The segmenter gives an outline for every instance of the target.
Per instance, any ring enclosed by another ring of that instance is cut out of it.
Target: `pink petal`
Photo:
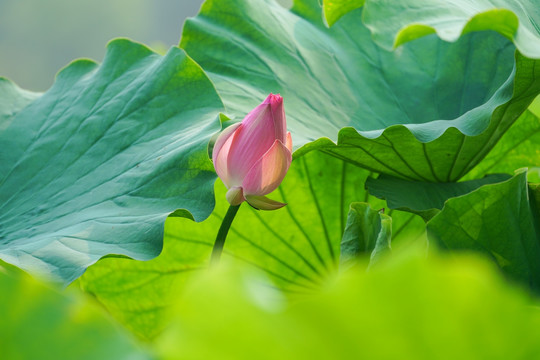
[[[238,123],[230,126],[225,129],[218,137],[214,146],[212,156],[214,167],[218,175],[222,180],[228,189],[232,186],[230,177],[229,172],[227,166],[227,160],[230,150],[231,145],[235,137],[236,131],[242,124]]]
[[[276,140],[272,146],[252,167],[242,182],[242,186],[244,190],[244,196],[253,195],[265,195],[276,189],[282,181],[288,171],[292,158],[291,153],[285,145],[280,140]]]
[[[287,149],[292,153],[292,137],[290,132],[287,132],[285,146],[286,144]]]
[[[244,178],[253,165],[269,150],[275,140],[275,133],[270,104],[261,104],[246,116],[242,123],[242,127],[236,132],[235,139],[230,148],[227,163],[227,167],[233,183],[241,183]]]
[[[279,94],[275,94],[275,95],[271,93],[263,102],[271,105],[271,110],[274,124],[275,134],[275,139],[281,140],[284,143],[286,143],[286,118],[283,105],[283,98]]]
[[[274,200],[268,198],[264,196],[248,195],[250,196],[246,196],[246,201],[252,206],[257,209],[262,210],[275,210],[287,205],[288,204],[278,202]]]

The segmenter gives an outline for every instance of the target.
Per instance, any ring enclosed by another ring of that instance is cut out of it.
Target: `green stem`
[[[231,205],[228,210],[223,220],[218,232],[214,246],[212,251],[211,258],[210,262],[211,266],[217,265],[220,259],[221,255],[228,232],[238,210],[240,205],[235,206]]]

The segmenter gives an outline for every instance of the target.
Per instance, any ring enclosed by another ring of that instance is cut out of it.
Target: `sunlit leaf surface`
[[[372,202],[373,209],[379,210],[384,207],[384,202],[368,196],[362,185],[368,175],[366,171],[319,152],[313,152],[294,161],[282,185],[268,197],[288,203],[287,207],[274,211],[256,211],[246,204],[242,205],[233,223],[225,244],[224,261],[235,259],[267,273],[275,285],[285,290],[290,294],[307,293],[317,290],[329,275],[335,274],[339,263],[340,247],[343,232],[346,227],[350,203],[355,200]],[[166,223],[164,246],[162,254],[154,260],[144,262],[115,258],[106,258],[89,268],[81,279],[81,286],[105,305],[110,312],[139,336],[145,338],[151,338],[158,334],[168,322],[167,309],[175,300],[174,289],[178,289],[199,270],[207,267],[211,249],[221,222],[228,208],[223,185],[219,181],[216,185],[216,209],[208,219],[201,223],[195,223],[187,217],[170,217]],[[416,236],[423,231],[423,221],[416,215],[394,212],[392,222],[397,241],[404,236]]]

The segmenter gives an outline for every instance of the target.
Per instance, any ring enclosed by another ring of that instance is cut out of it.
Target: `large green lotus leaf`
[[[368,176],[368,172],[333,157],[317,152],[312,152],[301,158],[294,160],[290,170],[280,188],[269,196],[289,203],[286,207],[275,211],[257,211],[245,204],[241,206],[226,240],[223,261],[231,260],[231,255],[267,272],[276,284],[286,290],[306,293],[318,287],[325,277],[336,270],[339,258],[340,243],[347,221],[349,205],[353,200],[371,201],[374,209],[384,208],[384,202],[367,196],[362,184]],[[181,288],[187,279],[200,269],[207,267],[212,245],[228,205],[225,199],[225,190],[221,182],[216,182],[216,208],[210,217],[202,223],[196,223],[178,213],[167,219],[165,227],[164,249],[160,256],[150,261],[142,262],[118,258],[106,258],[91,266],[80,279],[83,289],[92,294],[122,323],[140,337],[152,338],[161,331],[168,322],[167,309],[175,300],[174,288]],[[393,224],[397,240],[402,236],[415,235],[423,230],[422,221],[417,216],[405,213],[396,213]]]
[[[366,180],[366,187],[371,195],[386,200],[389,208],[412,212],[421,216],[427,221],[437,214],[443,208],[446,201],[451,198],[464,195],[473,191],[484,185],[501,182],[509,179],[512,175],[504,174],[492,174],[480,179],[461,182],[445,183],[430,183],[414,181],[409,181],[385,175],[381,175],[376,179],[371,177]]]
[[[455,181],[479,162],[540,91],[540,81],[534,74],[540,72],[540,65],[514,54],[514,44],[497,33],[487,32],[468,34],[455,43],[447,43],[433,35],[405,45],[394,52],[384,50],[373,42],[369,31],[361,22],[362,8],[350,12],[330,29],[324,25],[317,0],[297,1],[291,12],[271,0],[210,0],[205,2],[198,16],[185,22],[181,45],[205,70],[216,85],[230,115],[240,118],[263,99],[269,92],[280,92],[284,98],[289,128],[293,135],[296,157],[316,148],[368,169],[411,180],[436,181]]]
[[[429,238],[445,249],[454,250],[473,250],[489,256],[510,278],[523,282],[538,291],[540,287],[540,225],[534,196],[528,190],[526,172],[522,171],[512,178],[504,182],[484,186],[469,194],[460,197],[449,199],[441,212],[430,220],[427,225]]]
[[[435,257],[426,259],[423,251],[378,264],[369,271],[348,271],[326,286],[324,291],[299,301],[290,303],[261,287],[254,273],[219,268],[192,281],[177,301],[177,312],[172,324],[157,342],[161,358],[166,359],[382,359],[439,359],[443,360],[468,359],[535,359],[540,357],[540,346],[537,335],[540,328],[540,314],[537,301],[532,301],[529,295],[507,284],[493,267],[475,257],[460,256],[452,259]]]
[[[207,217],[213,209],[214,201],[212,192],[215,175],[207,155],[207,142],[220,127],[218,117],[222,104],[212,84],[201,69],[178,48],[173,48],[163,57],[143,46],[123,39],[110,42],[104,62],[100,65],[85,59],[74,62],[59,72],[52,89],[28,104],[28,95],[20,94],[19,101],[27,106],[23,108],[1,102],[0,145],[2,149],[0,167],[0,258],[25,270],[67,283],[81,275],[87,266],[107,254],[122,254],[139,259],[149,259],[158,255],[162,248],[163,224],[169,213],[179,208],[187,209],[198,222]],[[8,84],[12,95],[19,90]],[[6,91],[4,81],[0,91]]]
[[[387,47],[397,46],[408,41],[436,32],[438,36],[447,41],[455,41],[463,34],[476,31],[491,30],[496,31],[513,41],[520,52],[527,57],[536,59],[540,58],[540,9],[537,0],[415,0],[406,1],[385,0],[367,0],[363,20],[367,27],[372,31],[374,40]],[[336,9],[333,11],[343,13],[343,9]],[[362,1],[356,0],[352,3],[362,3]]]
[[[123,332],[111,320],[103,310],[80,294],[62,294],[43,285],[21,272],[11,271],[7,273],[0,265],[0,316],[2,320],[0,324],[0,347],[2,351],[2,359],[39,359],[46,360],[69,359],[123,359],[127,360],[150,359],[151,357],[135,344],[127,332]]]

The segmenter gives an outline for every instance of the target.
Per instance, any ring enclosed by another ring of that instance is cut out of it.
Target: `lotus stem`
[[[233,221],[237,212],[241,205],[231,205],[228,210],[223,220],[218,232],[213,248],[211,256],[210,265],[214,266],[218,264],[221,256],[227,235]]]

